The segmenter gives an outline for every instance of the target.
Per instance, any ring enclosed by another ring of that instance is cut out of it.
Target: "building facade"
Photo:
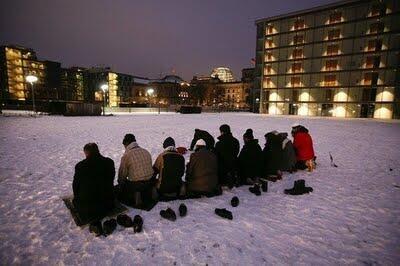
[[[275,115],[283,114],[288,115],[350,117],[369,117],[386,119],[399,118],[400,114],[399,78],[400,48],[400,2],[395,0],[370,0],[364,1],[350,0],[285,15],[256,20],[257,32],[255,78],[256,86],[260,88],[260,112]]]
[[[38,102],[43,101],[48,101],[59,96],[61,97],[62,91],[60,91],[61,65],[60,63],[51,61],[44,61],[38,60],[35,52],[31,49],[20,46],[12,45],[0,46],[0,80],[1,102],[3,104],[9,103],[18,105],[32,100],[33,90],[35,94],[35,98]],[[38,76],[38,80],[34,85],[34,91],[31,86],[26,80],[26,76],[33,75]]]

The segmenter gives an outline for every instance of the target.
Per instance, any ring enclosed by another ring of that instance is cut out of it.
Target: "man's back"
[[[217,169],[218,169],[217,163],[217,159],[214,153],[204,148],[190,155],[190,161],[187,167],[187,172],[186,181],[188,185],[188,190],[202,192],[212,192],[216,189],[218,181]]]
[[[86,159],[78,163],[75,168],[75,173],[73,182],[74,202],[82,211],[94,212],[95,213],[104,209],[106,209],[112,206],[114,200],[113,185],[115,173],[114,162],[110,159],[99,155],[97,155]]]
[[[155,162],[154,167],[159,173],[159,179],[158,177],[157,187],[161,193],[168,193],[177,192],[180,188],[182,181],[182,177],[184,174],[185,166],[185,162],[184,157],[180,154],[175,150],[169,150],[165,151],[158,156]]]
[[[225,134],[218,137],[219,141],[216,144],[215,148],[216,152],[219,162],[224,168],[228,168],[227,170],[231,170],[230,168],[232,168],[238,155],[240,149],[240,145],[238,140],[232,136],[232,134],[228,133],[230,134]]]
[[[124,154],[121,159],[121,165],[120,165],[118,178],[121,179],[127,178],[129,180],[134,182],[139,181],[144,181],[148,180],[152,177],[153,173],[151,155],[146,149],[139,147],[137,143],[133,142],[127,146]]]

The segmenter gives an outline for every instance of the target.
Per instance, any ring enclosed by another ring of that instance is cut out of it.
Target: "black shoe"
[[[239,200],[237,196],[234,196],[231,200],[231,206],[233,207],[237,207],[239,204]]]
[[[125,227],[131,227],[133,226],[133,222],[131,218],[131,217],[127,216],[129,215],[123,214],[121,214],[117,216],[117,223],[122,226]]]
[[[101,221],[94,221],[96,222],[92,222],[89,226],[89,230],[90,232],[95,234],[96,238],[97,237],[101,235],[103,235],[103,230],[102,226]]]
[[[115,229],[116,229],[117,223],[115,219],[112,219],[108,220],[103,223],[103,227],[104,235],[107,235],[105,236],[112,234]]]
[[[261,179],[260,182],[261,180],[261,187],[263,192],[267,192],[268,190],[268,181],[266,180]]]
[[[143,220],[141,216],[139,215],[135,215],[134,219],[133,220],[133,228],[135,233],[140,233],[142,231],[143,225]]]
[[[229,211],[224,208],[225,209],[220,209],[216,208],[215,211],[216,214],[221,217],[227,219],[231,220],[233,219],[232,212]]]
[[[254,186],[249,188],[249,191],[257,196],[260,196],[261,195],[260,186],[256,184]]]
[[[312,192],[313,190],[313,188],[305,186],[305,180],[301,179],[294,182],[294,187],[291,189],[285,189],[284,192],[285,194],[294,195],[301,195]]]
[[[166,209],[168,210],[161,210],[160,213],[161,217],[163,217],[163,218],[171,221],[175,221],[176,219],[176,215],[174,211],[170,208]]]
[[[182,217],[186,216],[187,213],[187,209],[186,205],[182,203],[181,205],[180,203],[179,210],[179,215]]]

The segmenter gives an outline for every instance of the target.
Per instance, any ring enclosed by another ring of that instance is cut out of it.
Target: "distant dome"
[[[174,75],[168,75],[164,77],[163,80],[164,82],[175,83],[179,83],[184,82],[184,80],[178,76]]]
[[[233,75],[232,71],[227,67],[217,67],[212,70],[211,77],[217,77],[223,82],[231,82],[235,81]]]

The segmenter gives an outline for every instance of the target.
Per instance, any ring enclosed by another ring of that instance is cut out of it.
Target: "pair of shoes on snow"
[[[139,215],[135,215],[133,221],[128,215],[124,214],[121,214],[117,216],[117,223],[122,226],[126,228],[131,227],[133,227],[135,233],[138,233],[142,231],[143,225],[143,220],[141,216]]]
[[[313,191],[313,188],[311,187],[306,187],[305,184],[305,180],[301,179],[294,182],[294,187],[291,189],[285,189],[284,192],[285,194],[294,195],[301,195],[309,193]]]
[[[175,211],[170,208],[165,209],[167,210],[162,210],[160,211],[160,215],[161,217],[170,221],[175,221],[177,218]],[[179,215],[182,217],[186,216],[187,212],[187,208],[185,204],[182,203],[179,207]]]
[[[224,208],[222,209],[216,208],[215,210],[215,214],[216,214],[221,217],[227,219],[231,220],[233,219],[232,212],[231,212]]]
[[[261,194],[260,185],[256,184],[255,185],[249,188],[249,191],[257,196],[260,196]]]

